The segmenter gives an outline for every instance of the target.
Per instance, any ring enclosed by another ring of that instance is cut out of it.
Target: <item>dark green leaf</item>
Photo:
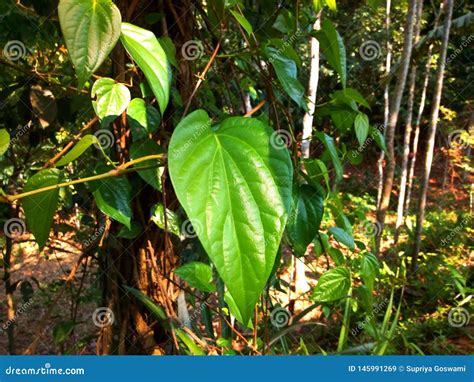
[[[342,167],[333,138],[326,134],[322,132],[316,132],[316,136],[324,145],[328,151],[330,156],[333,163],[336,174],[336,178],[339,180],[342,179],[343,172]]]
[[[343,244],[349,248],[353,250],[355,249],[355,244],[352,236],[348,232],[343,229],[339,227],[333,227],[329,229],[329,231],[339,243]]]
[[[248,35],[250,35],[253,33],[253,29],[251,24],[249,22],[245,17],[245,16],[239,13],[238,11],[230,10],[230,11],[235,18],[242,27],[244,28]]]
[[[160,161],[156,159],[152,159],[141,162],[135,166],[140,167],[156,166],[155,168],[151,168],[137,171],[141,178],[149,184],[156,189],[160,191],[162,190],[161,179],[164,170],[164,166],[162,164],[159,168]],[[136,142],[131,145],[130,150],[130,156],[133,160],[147,156],[152,155],[164,153],[162,149],[155,141],[148,139],[141,142]]]
[[[117,237],[122,238],[129,239],[133,239],[137,237],[143,232],[143,228],[139,223],[132,221],[131,223],[131,227],[129,228],[125,226],[123,226],[117,235]]]
[[[360,146],[363,146],[367,137],[369,130],[369,122],[368,117],[366,114],[362,113],[358,113],[355,119],[354,125],[357,138]]]
[[[166,220],[166,225],[167,231],[172,233],[179,237],[181,234],[181,224],[180,220],[178,216],[173,210],[167,209]],[[161,229],[165,230],[164,208],[163,204],[158,203],[151,209],[151,220]]]
[[[127,119],[131,128],[133,140],[136,141],[146,138],[150,134],[154,132],[159,126],[161,119],[160,115],[157,109],[150,105],[147,106],[144,100],[140,98],[134,98],[129,104],[127,110]]]
[[[50,230],[56,210],[59,198],[59,188],[28,196],[23,199],[23,207],[28,225],[34,236],[40,248],[44,246],[48,239]],[[49,169],[40,171],[31,177],[27,182],[24,188],[23,192],[27,192],[50,186],[54,186],[61,182],[62,178],[61,172],[56,169]]]
[[[251,118],[237,117],[229,118],[211,128],[211,121],[205,111],[199,109],[183,119],[175,129],[169,147],[169,169],[172,182],[178,198],[190,219],[204,248],[215,265],[242,314],[243,323],[247,323],[252,314],[254,306],[271,273],[292,200],[291,189],[293,174],[292,165],[287,148],[274,147],[271,143],[273,130],[261,121]]]
[[[64,321],[66,322],[61,322],[56,325],[53,329],[53,339],[55,344],[60,344],[62,343],[69,338],[75,325],[73,321]]]
[[[371,253],[367,252],[363,254],[361,261],[361,276],[364,281],[371,291],[373,288],[373,284],[378,273],[379,269],[379,263],[375,255]]]

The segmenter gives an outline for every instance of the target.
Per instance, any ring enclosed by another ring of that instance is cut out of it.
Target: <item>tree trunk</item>
[[[429,82],[431,67],[433,44],[430,44],[428,49],[426,65],[425,66],[424,78],[417,117],[416,120],[411,152],[410,156],[411,158],[407,186],[405,202],[405,210],[408,210],[411,202],[411,197],[414,175],[417,156],[421,119],[423,114],[426,101],[426,95]],[[440,9],[435,18],[433,29],[438,28],[439,17],[443,7],[443,3],[440,4]]]
[[[386,30],[387,48],[386,63],[385,72],[387,77],[387,81],[385,85],[384,92],[384,133],[387,129],[389,118],[390,109],[389,98],[389,94],[390,82],[388,79],[390,74],[391,66],[391,62],[392,52],[390,26],[391,22],[390,18],[391,6],[391,0],[386,0],[386,13],[385,20]],[[378,160],[378,173],[379,179],[377,197],[377,209],[379,208],[382,194],[383,186],[383,164],[385,156],[385,152],[383,150],[380,152],[380,156]]]
[[[416,4],[417,0],[409,0],[408,12],[404,30],[405,32],[403,49],[400,66],[396,83],[394,96],[390,104],[390,114],[388,126],[385,134],[387,150],[387,163],[385,171],[384,183],[379,207],[377,213],[377,220],[380,226],[380,234],[376,236],[376,253],[378,256],[380,249],[381,239],[384,227],[386,213],[389,206],[390,198],[392,190],[395,168],[394,139],[395,135],[395,131],[398,119],[400,106],[405,86],[411,55],[413,43],[414,16],[416,8]]]
[[[410,142],[412,130],[412,122],[417,69],[416,62],[413,62],[410,72],[409,81],[408,92],[407,111],[403,144],[403,152],[401,172],[399,196],[397,210],[397,217],[394,236],[394,244],[397,244],[401,225],[403,221],[406,189],[408,160],[410,148]],[[414,30],[414,45],[419,41],[423,4],[423,0],[418,0],[416,7],[416,20]]]
[[[420,250],[421,242],[421,237],[425,213],[426,199],[432,162],[439,110],[443,88],[444,72],[446,64],[446,58],[450,32],[453,7],[453,0],[446,0],[446,14],[443,29],[443,37],[435,86],[433,97],[432,108],[428,130],[426,154],[421,180],[420,194],[418,204],[418,210],[415,237],[415,246],[412,261],[412,271],[415,271],[417,267],[417,261]]]

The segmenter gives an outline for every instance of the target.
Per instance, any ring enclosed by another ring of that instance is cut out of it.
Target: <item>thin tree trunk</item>
[[[426,65],[425,66],[424,79],[418,112],[416,120],[411,152],[410,157],[411,157],[405,202],[405,210],[408,210],[411,202],[411,197],[414,175],[417,156],[421,120],[424,110],[426,102],[426,95],[428,87],[431,67],[433,44],[430,44],[428,49]],[[439,17],[442,11],[443,3],[441,3],[439,11],[435,18],[433,29],[438,28]]]
[[[446,63],[446,59],[451,23],[453,8],[453,0],[446,0],[446,13],[443,30],[443,38],[434,92],[431,112],[430,123],[428,129],[427,146],[425,160],[425,164],[422,175],[420,193],[418,204],[418,211],[415,235],[415,246],[412,261],[412,270],[415,271],[417,267],[417,261],[420,250],[421,242],[421,237],[424,219],[426,203],[426,199],[431,167],[433,158],[433,154],[438,117],[443,87],[444,73]]]
[[[385,70],[387,77],[387,81],[385,85],[384,92],[384,133],[387,129],[389,118],[390,111],[389,96],[389,88],[390,82],[388,78],[390,74],[391,66],[391,62],[392,52],[390,27],[391,21],[390,17],[391,7],[391,0],[386,0],[386,14],[385,18],[386,32],[387,46],[386,65]],[[379,179],[377,197],[377,208],[379,208],[382,194],[383,186],[383,164],[385,156],[385,151],[381,150],[380,155],[378,162],[378,173]]]
[[[301,149],[303,159],[304,158],[310,158],[310,147],[313,125],[314,114],[319,77],[319,63],[320,49],[318,40],[312,36],[311,43],[310,76],[307,95],[308,99],[308,112],[304,115],[303,122],[303,133]],[[295,290],[297,296],[308,291],[309,287],[305,273],[305,267],[304,259],[307,253],[305,255],[302,259],[295,259]],[[313,26],[314,30],[320,30],[321,13],[320,11]]]
[[[403,221],[405,196],[406,192],[408,159],[410,150],[410,143],[412,128],[413,111],[417,68],[416,62],[413,62],[410,72],[408,91],[407,112],[405,124],[405,128],[403,146],[403,152],[401,172],[399,196],[397,210],[397,217],[394,236],[394,244],[397,244],[401,225]],[[423,0],[418,0],[416,7],[416,20],[414,30],[414,45],[419,41],[423,4]]]
[[[409,67],[413,43],[414,18],[416,7],[416,0],[409,0],[408,12],[404,30],[405,32],[403,49],[399,71],[395,88],[395,92],[390,107],[390,112],[389,123],[385,134],[387,150],[387,162],[382,193],[379,207],[377,213],[377,220],[380,226],[380,234],[376,236],[376,252],[378,256],[380,249],[381,239],[384,227],[386,213],[389,205],[393,184],[395,169],[395,162],[394,143],[395,131],[398,119],[400,106],[404,90]]]

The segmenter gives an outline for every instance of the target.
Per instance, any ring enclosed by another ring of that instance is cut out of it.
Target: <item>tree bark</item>
[[[394,244],[397,244],[401,226],[403,221],[407,178],[407,171],[410,148],[410,143],[412,128],[413,111],[415,91],[417,67],[416,62],[413,62],[410,72],[408,89],[407,112],[405,124],[405,128],[403,146],[403,152],[401,172],[399,196],[397,210],[397,217],[394,236]],[[423,0],[418,0],[416,7],[416,20],[414,30],[414,45],[419,41],[423,4]]]
[[[392,190],[395,170],[395,162],[394,143],[395,131],[398,119],[401,101],[404,90],[409,67],[413,43],[414,18],[417,0],[409,0],[408,11],[405,27],[405,32],[402,56],[393,98],[390,104],[390,114],[388,126],[385,134],[387,150],[387,162],[382,193],[379,207],[377,213],[377,218],[380,228],[380,234],[376,236],[376,253],[378,256],[380,249],[381,239],[384,227],[386,213],[388,209]]]
[[[415,244],[411,267],[412,271],[416,271],[417,265],[417,261],[421,245],[421,237],[425,213],[427,192],[432,162],[439,110],[443,88],[444,72],[446,64],[446,59],[453,9],[453,0],[446,0],[446,14],[443,29],[443,37],[435,86],[430,119],[430,123],[428,128],[427,145],[424,165],[421,180],[420,194],[418,202],[418,210],[415,234]]]

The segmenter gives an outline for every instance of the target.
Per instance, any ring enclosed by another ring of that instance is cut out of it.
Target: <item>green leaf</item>
[[[333,138],[326,134],[322,132],[317,132],[315,135],[324,145],[328,151],[332,161],[336,173],[336,177],[338,180],[342,179],[343,172],[342,167]]]
[[[81,88],[90,77],[101,65],[115,46],[120,36],[121,22],[121,15],[119,10],[111,0],[59,0],[58,11],[60,24],[71,59],[75,67],[79,82]]]
[[[23,199],[23,207],[28,225],[34,236],[40,248],[44,246],[48,239],[50,230],[56,210],[59,198],[59,188],[28,196]],[[22,192],[27,192],[47,187],[56,185],[62,181],[62,173],[57,169],[42,170],[29,178]]]
[[[323,199],[317,189],[309,185],[303,185],[295,191],[293,199],[293,210],[289,217],[286,229],[288,236],[296,255],[302,255],[305,253],[307,246],[311,243],[318,232],[322,217],[324,208],[323,203]]]
[[[346,297],[351,285],[351,277],[350,272],[347,268],[341,267],[337,267],[325,272],[322,276],[321,276],[313,293],[311,299],[321,302],[328,302],[338,300]]]
[[[377,277],[380,266],[378,261],[375,255],[371,253],[367,252],[363,254],[360,267],[361,271],[361,276],[364,281],[368,287],[372,290],[375,279]]]
[[[161,177],[164,171],[164,167],[162,164],[159,168],[160,161],[156,159],[151,159],[139,163],[135,166],[140,167],[157,166],[155,168],[146,169],[137,171],[140,177],[146,182],[156,189],[160,191],[162,190]],[[146,156],[164,153],[162,149],[155,141],[148,139],[144,141],[133,143],[130,148],[130,158],[133,160]]]
[[[326,4],[329,8],[331,10],[335,12],[337,9],[336,0],[325,0]]]
[[[363,146],[367,137],[369,130],[369,121],[368,116],[364,113],[358,113],[355,119],[354,124],[356,134],[359,144],[359,146]]]
[[[368,0],[368,2],[369,6],[373,8],[374,9],[376,9],[382,4],[382,0]]]
[[[154,132],[159,126],[161,119],[161,117],[157,109],[150,105],[147,106],[144,99],[138,98],[134,98],[129,104],[127,110],[127,119],[131,129],[133,140],[136,141],[146,138],[150,134]]]
[[[156,98],[162,115],[163,115],[168,104],[171,80],[171,71],[166,54],[156,37],[152,32],[128,23],[122,23],[122,29],[121,40],[127,51],[143,72]]]
[[[245,17],[245,16],[236,11],[232,10],[230,10],[230,11],[234,17],[243,28],[244,28],[248,35],[250,35],[253,33],[253,29],[251,24],[250,23]]]
[[[347,75],[346,70],[346,54],[344,44],[341,37],[330,21],[326,19],[324,19],[321,24],[321,30],[311,32],[317,38],[320,43],[321,51],[325,56],[329,64],[339,75],[343,88],[345,88]]]
[[[91,93],[92,98],[94,99],[92,103],[97,116],[102,120],[104,124],[114,119],[125,111],[131,99],[130,92],[126,86],[117,82],[110,78],[101,78],[94,83]]]
[[[178,68],[178,64],[176,58],[176,48],[172,40],[168,36],[164,36],[159,38],[158,39],[158,40],[161,46],[165,52],[169,63],[176,68]]]
[[[191,221],[204,248],[213,262],[241,312],[243,323],[247,323],[252,314],[254,306],[271,273],[291,205],[293,172],[288,150],[271,144],[273,130],[261,121],[252,118],[232,117],[211,128],[211,121],[205,111],[199,110],[192,113],[180,122],[173,133],[169,148],[169,168],[171,180],[178,198]]]
[[[181,234],[181,224],[180,220],[178,216],[173,210],[167,209],[166,220],[166,225],[167,231],[172,233],[179,237]],[[158,203],[152,207],[151,214],[151,220],[161,229],[165,230],[164,207],[162,203]]]
[[[124,285],[124,289],[131,293],[132,295],[145,305],[146,308],[150,310],[150,312],[154,315],[156,319],[164,321],[168,319],[167,318],[165,311],[160,306],[155,303],[147,296],[142,292],[134,288]]]
[[[207,264],[200,262],[190,262],[176,269],[175,272],[180,278],[187,282],[190,286],[198,289],[204,292],[213,292],[217,289],[213,282],[212,271],[211,267]]]
[[[100,145],[100,144],[96,136],[88,134],[81,138],[79,142],[65,155],[56,163],[56,166],[59,167],[66,165],[73,161],[82,155],[91,145],[95,144]]]
[[[291,59],[287,56],[282,51],[268,45],[265,48],[265,53],[268,59],[271,63],[274,69],[278,79],[283,89],[290,97],[298,105],[305,110],[308,110],[304,96],[305,92],[304,88],[297,78],[297,66],[294,60]]]
[[[115,177],[111,177],[91,182],[89,184],[92,190],[97,206],[103,213],[126,226],[127,228],[131,229],[131,223],[132,211],[130,207],[131,193],[130,184],[125,176],[119,176]],[[102,164],[99,164],[95,170],[95,174],[103,174],[111,169]]]
[[[339,227],[333,227],[329,229],[329,233],[331,233],[337,241],[343,244],[349,248],[353,250],[355,249],[355,244],[353,238],[348,232],[343,229]]]
[[[278,52],[280,52],[290,59],[294,61],[297,65],[299,68],[301,65],[301,60],[298,54],[288,42],[281,39],[271,39],[267,42],[272,45],[278,49]]]
[[[331,189],[330,190],[329,173],[327,167],[324,162],[318,159],[310,159],[308,160],[304,160],[304,167],[310,180],[312,184],[319,184],[320,178],[322,176],[325,182],[327,191],[329,194]]]
[[[387,149],[385,143],[384,135],[380,132],[380,130],[374,127],[370,127],[370,135],[375,141],[379,148],[385,152],[387,155]]]
[[[7,150],[8,150],[10,143],[10,136],[6,129],[0,129],[0,156],[4,155]]]
[[[140,235],[143,231],[143,227],[138,223],[133,221],[131,223],[131,227],[129,228],[125,226],[122,227],[117,235],[117,237],[121,238],[130,239],[134,239]]]
[[[338,100],[344,103],[349,106],[354,110],[358,111],[357,103],[369,109],[370,109],[370,106],[366,99],[356,90],[352,88],[345,88],[347,89],[337,90],[331,94],[331,98]]]
[[[71,334],[73,330],[75,325],[74,321],[64,321],[66,322],[61,322],[54,326],[53,331],[53,340],[56,345],[60,344],[67,340]]]

